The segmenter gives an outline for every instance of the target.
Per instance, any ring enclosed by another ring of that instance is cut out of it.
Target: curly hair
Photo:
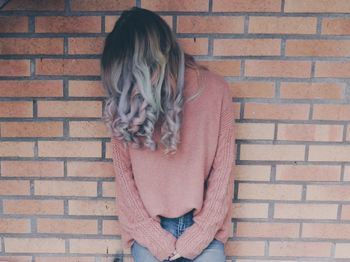
[[[130,143],[135,149],[144,145],[153,151],[158,148],[158,143],[154,140],[153,135],[155,128],[161,127],[161,135],[160,142],[165,148],[165,153],[176,153],[177,145],[180,141],[180,131],[184,102],[184,92],[185,68],[190,67],[196,69],[208,70],[205,66],[198,64],[192,55],[185,53],[182,49],[170,27],[159,15],[149,10],[137,7],[133,7],[124,11],[116,22],[113,29],[106,37],[101,60],[101,79],[107,94],[104,111],[103,118],[113,137],[123,140],[126,144]]]

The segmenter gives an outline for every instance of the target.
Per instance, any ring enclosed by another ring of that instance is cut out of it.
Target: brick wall
[[[121,11],[135,5],[150,9],[162,15],[177,34],[182,46],[203,64],[226,77],[231,86],[237,129],[237,160],[232,219],[232,234],[225,247],[228,261],[244,262],[267,261],[350,261],[350,255],[350,61],[350,1],[346,0],[141,0],[84,0],[12,0],[0,12],[0,260],[43,262],[93,262],[112,261],[116,254],[124,254],[124,261],[132,261],[128,250],[122,250],[114,201],[114,175],[111,163],[110,138],[101,120],[104,97],[99,75],[99,60],[104,38],[112,28]]]

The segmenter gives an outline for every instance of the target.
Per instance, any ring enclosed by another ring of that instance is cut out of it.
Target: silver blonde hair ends
[[[159,142],[165,147],[164,153],[176,154],[177,146],[180,142],[180,130],[182,122],[182,112],[184,104],[185,67],[208,69],[196,63],[193,57],[183,51],[170,28],[164,20],[155,13],[143,8],[134,7],[123,12],[106,38],[101,60],[101,79],[107,94],[104,111],[103,118],[113,137],[122,140],[136,148],[145,146],[152,150],[158,149],[158,143],[154,140],[153,135],[155,128],[160,128],[161,134]]]

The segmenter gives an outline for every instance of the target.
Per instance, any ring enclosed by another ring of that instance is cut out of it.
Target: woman
[[[234,118],[231,98],[228,85],[222,77],[197,64],[193,57],[183,52],[166,22],[155,13],[145,9],[134,7],[123,12],[111,32],[106,39],[101,61],[101,73],[103,84],[108,94],[104,114],[104,119],[112,135],[111,139],[113,164],[116,176],[116,204],[118,211],[123,248],[131,248],[131,254],[136,262],[175,261],[225,261],[224,245],[228,238],[231,226],[233,181],[232,168],[235,156],[234,131]]]

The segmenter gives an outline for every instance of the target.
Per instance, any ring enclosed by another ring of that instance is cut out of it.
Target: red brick
[[[290,261],[295,262],[297,262],[297,260],[287,260],[279,259],[275,260],[274,258],[273,262],[292,262]],[[258,262],[271,262],[271,259],[259,259],[260,261]],[[257,262],[256,260],[246,259],[244,259],[244,262]]]
[[[1,122],[1,137],[63,137],[63,122],[54,122],[50,121],[48,122]]]
[[[345,165],[344,177],[344,181],[350,181],[350,165]],[[348,129],[350,128],[349,126]],[[350,217],[350,212],[349,215]],[[350,209],[350,206],[349,207]]]
[[[116,15],[118,16],[105,16],[105,32],[111,32],[117,20],[120,16]],[[169,26],[172,30],[173,26],[173,17],[170,15],[160,15],[161,18],[165,20],[165,21]]]
[[[350,218],[350,205],[343,204],[342,207],[341,219],[344,220],[349,220]],[[349,180],[350,182],[350,179]]]
[[[315,220],[326,219],[336,219],[337,217],[338,205],[336,204],[294,204],[278,203],[274,203],[274,213],[273,217],[276,219],[311,219]]]
[[[102,196],[105,197],[115,197],[116,192],[115,191],[115,183],[113,182],[104,182],[102,185]]]
[[[64,209],[63,200],[36,200],[28,199],[12,200],[4,199],[3,202],[4,210],[4,214],[22,214],[41,215],[39,214],[48,215],[63,215]]]
[[[298,242],[292,241],[284,241],[280,242],[276,241],[270,241],[269,252],[269,256],[283,256],[294,257],[328,257],[331,255],[331,251],[332,243],[326,242],[310,242],[302,241]]]
[[[65,239],[59,238],[26,238],[22,237],[18,238],[11,237],[4,237],[5,252],[10,253],[20,252],[29,253],[65,253]]]
[[[302,185],[291,185],[259,183],[260,184],[246,183],[242,183],[239,188],[238,195],[238,199],[246,199],[269,200],[301,200],[302,190]]]
[[[112,15],[108,15],[106,16],[105,17],[105,32],[110,33],[113,29],[117,20],[118,20],[120,16],[119,15],[111,16]]]
[[[60,181],[54,180],[56,181],[34,181],[34,194],[42,196],[64,196],[93,197],[97,197],[97,183],[94,181]]]
[[[68,53],[71,54],[98,54],[102,53],[104,41],[105,39],[102,37],[89,37],[79,38],[75,37],[77,38],[69,38],[68,41]]]
[[[192,55],[207,55],[208,53],[208,38],[199,38],[195,37],[193,38],[179,38],[177,39],[184,51]]]
[[[93,256],[87,257],[89,256],[73,255],[70,254],[69,257],[65,255],[60,256],[58,255],[52,256],[54,255],[49,256],[39,255],[41,256],[36,256],[35,261],[38,262],[63,262],[61,261],[68,262],[95,262],[95,257]],[[107,262],[107,260],[102,260],[103,262]],[[31,262],[29,261],[24,261],[27,262]],[[131,261],[126,261],[129,262]]]
[[[73,76],[80,75],[100,75],[100,61],[97,59],[69,59],[61,58],[53,59],[49,58],[45,59],[36,59],[36,74],[39,75],[75,75]]]
[[[83,215],[104,216],[113,216],[116,214],[115,205],[115,201],[113,200],[68,200],[69,211],[69,215]]]
[[[23,33],[28,32],[28,17],[24,16],[0,16],[0,22],[1,26],[0,29],[0,33]]]
[[[251,203],[237,202],[233,204],[233,209],[232,213],[235,218],[267,218],[268,216],[268,204],[266,203]]]
[[[217,0],[213,1],[213,11],[216,12],[280,12],[281,10],[281,0],[258,0],[260,1],[252,0]]]
[[[121,240],[119,239],[71,239],[69,242],[70,248],[70,252],[73,253],[77,253],[96,254],[100,254],[104,255],[106,254],[106,250],[109,250],[109,248],[114,247],[113,251],[114,250],[118,251],[116,247],[121,247],[121,243],[120,245]],[[121,251],[120,249],[119,252]]]
[[[14,11],[63,11],[64,9],[64,0],[45,0],[45,4],[43,4],[42,0],[28,0],[24,1],[20,0],[11,0],[6,4],[2,10],[5,11],[13,10]]]
[[[338,142],[342,141],[343,131],[343,127],[339,125],[334,125],[300,124],[282,124],[282,123],[278,125],[278,133],[277,138],[278,140],[301,141],[322,141],[326,142],[331,141]]]
[[[13,118],[22,117],[32,117],[33,115],[33,103],[29,101],[30,102],[24,101],[0,101],[0,117],[9,117]]]
[[[239,139],[250,139],[254,140],[259,139],[267,139],[272,140],[274,136],[274,125],[269,123],[235,123],[236,127],[236,138]],[[243,175],[242,174],[242,179],[250,179],[248,178],[247,178]],[[239,177],[240,177],[240,174],[235,174]],[[254,179],[258,179],[258,177],[254,177]],[[260,169],[259,172],[261,172]]]
[[[303,223],[303,226],[302,237],[306,238],[327,239],[343,239],[348,240],[350,237],[350,224],[342,224],[322,223]]]
[[[38,156],[41,157],[94,157],[98,158],[101,157],[101,143],[93,141],[92,142],[88,141],[38,141]]]
[[[321,34],[326,35],[349,35],[350,33],[350,19],[348,18],[340,18],[336,17],[328,18],[324,17],[322,20]]]
[[[265,242],[263,241],[257,241],[249,240],[251,241],[241,240],[237,240],[233,241],[228,241],[226,245],[225,246],[225,254],[228,256],[264,256],[265,252]]]
[[[100,121],[71,121],[69,124],[69,136],[72,137],[91,137],[95,138],[104,137],[109,137],[109,133],[107,128],[104,122]]]
[[[333,1],[325,0],[306,0],[308,1],[302,0],[285,0],[284,12],[288,13],[289,12],[298,13],[302,12],[303,13],[333,13],[338,12],[342,13],[346,12],[350,12],[350,2],[346,0],[331,0]]]
[[[347,145],[310,145],[309,150],[309,160],[312,161],[333,161],[335,162],[350,161],[350,147]],[[348,188],[350,194],[350,187],[349,189]]]
[[[269,56],[280,55],[281,40],[277,39],[214,39],[213,55],[216,56]]]
[[[350,247],[350,243],[336,243],[335,252],[334,258],[350,258],[350,251],[349,253]]]
[[[321,201],[349,201],[350,199],[350,187],[347,183],[342,185],[307,185],[306,194],[306,200],[309,200],[314,201],[312,200]],[[326,147],[322,146],[324,147],[323,148],[319,150],[322,150]]]
[[[182,33],[244,33],[244,16],[177,16],[177,32]]]
[[[30,186],[29,181],[6,180],[5,180],[1,180],[0,185],[0,195],[3,196],[7,195],[8,196],[26,196],[30,195]]]
[[[190,1],[186,0],[179,0],[175,1],[171,0],[143,0],[141,3],[143,8],[149,9],[153,11],[178,11],[197,12],[204,11],[204,12],[209,10],[209,2],[206,0],[194,0]]]
[[[329,166],[325,165],[316,165],[276,165],[276,180],[279,181],[318,181],[316,182],[325,181],[340,181],[340,175],[341,171],[340,166],[329,165]]]
[[[41,117],[102,117],[102,102],[98,101],[38,101],[38,116]]]
[[[321,57],[325,56],[338,57],[350,56],[350,40],[294,40],[286,40],[286,56],[310,56]]]
[[[302,160],[304,159],[305,147],[304,145],[280,145],[258,144],[245,144],[241,146],[241,160],[246,160],[277,161],[287,161]]]
[[[312,83],[307,82],[303,83],[304,82],[282,82],[280,88],[280,98],[305,99],[344,99],[345,84],[341,83],[326,83],[310,82]]]
[[[350,62],[348,61],[316,61],[315,70],[315,76],[318,77],[326,77],[345,78],[349,78],[350,76]]]
[[[277,238],[275,237],[284,238],[294,238],[298,237],[299,233],[299,227],[300,227],[299,223],[292,223],[262,222],[238,222],[237,224],[236,237],[243,237],[266,238]]]
[[[30,61],[28,60],[0,60],[0,76],[30,76]]]
[[[66,219],[58,218],[60,219],[55,219],[37,218],[37,233],[45,233],[68,234],[97,234],[97,221],[93,219]]]
[[[83,0],[72,0],[71,3],[71,10],[74,11],[122,11],[122,10],[131,8],[131,7],[136,5],[135,0]]]
[[[271,166],[267,165],[251,164],[253,165],[238,165],[234,166],[234,171],[236,174],[236,180],[245,181],[270,181]],[[259,125],[266,126],[269,124],[261,124]],[[255,123],[245,123],[249,125],[254,124]],[[270,123],[269,125],[272,126]]]
[[[105,91],[101,81],[97,81],[79,80],[70,80],[69,83],[69,88],[68,92],[70,97],[105,97],[106,95],[106,91]]]
[[[103,220],[102,223],[102,233],[105,235],[111,235],[111,234],[115,235],[119,235],[121,232],[120,228],[120,224],[119,221],[115,220]]]
[[[3,160],[1,164],[2,171],[1,176],[5,177],[9,176],[10,177],[20,177],[18,176],[25,177],[64,177],[64,166],[63,162],[59,161],[11,161],[7,161]]]
[[[313,107],[313,112],[312,119],[321,120],[343,121],[349,121],[350,119],[350,105],[346,104],[319,104],[315,104]]]
[[[67,176],[70,177],[84,177],[113,178],[115,175],[113,166],[111,162],[98,162],[94,161],[92,162],[74,161],[70,161],[68,162],[67,163]]]
[[[275,89],[274,84],[273,82],[261,81],[234,81],[234,82],[230,84],[231,92],[231,93],[233,97],[251,98],[270,98],[274,97],[275,93]],[[258,133],[257,131],[256,135],[260,135]]]
[[[247,102],[245,106],[244,118],[249,119],[276,119],[287,120],[285,119],[292,120],[307,120],[308,118],[310,106],[307,104],[293,104],[283,103],[279,104],[267,103],[263,103]]]
[[[63,54],[63,38],[0,38],[1,54]]]
[[[101,32],[101,16],[41,16],[43,17],[37,16],[39,17],[35,17],[35,29],[37,33],[96,33]]]
[[[249,27],[248,32],[251,33],[277,34],[312,34],[316,33],[316,29],[317,21],[315,17],[283,17],[261,16],[251,16],[249,19]]]
[[[276,60],[246,60],[245,63],[245,76],[276,77],[284,77],[305,78],[309,78],[311,75],[311,61],[298,61]]]
[[[30,219],[1,218],[0,221],[0,232],[3,233],[30,233],[31,229]],[[1,260],[1,256],[0,258]]]
[[[0,83],[0,97],[63,97],[63,80],[2,80]]]
[[[34,155],[34,142],[25,142],[27,141],[21,142],[23,141],[18,142],[14,141],[15,142],[9,141],[2,141],[4,142],[0,142],[0,156],[5,157],[5,156],[14,157],[33,157]]]

